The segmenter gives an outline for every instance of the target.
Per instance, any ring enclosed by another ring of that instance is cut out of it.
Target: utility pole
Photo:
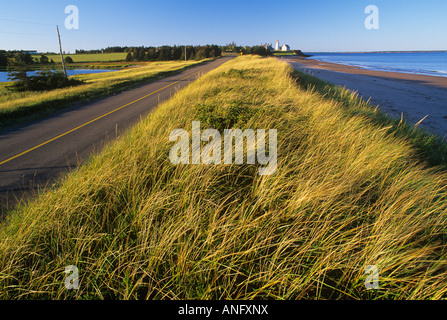
[[[187,60],[187,47],[185,44],[185,63]]]
[[[65,63],[63,55],[62,47],[61,42],[59,30],[58,25],[57,26],[57,32],[59,41],[60,51],[61,58],[63,66],[64,73],[66,78],[68,77],[67,74]]]

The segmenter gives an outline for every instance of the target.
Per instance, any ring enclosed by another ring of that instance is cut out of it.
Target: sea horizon
[[[369,51],[303,51],[303,53],[310,54],[314,54],[335,53],[346,53],[350,54],[350,53],[354,54],[361,53],[414,53],[435,52],[447,52],[447,49],[443,50],[389,50]]]
[[[320,61],[339,64],[356,67],[368,70],[383,71],[434,76],[441,77],[447,77],[447,51],[377,51],[375,52],[307,52],[305,53],[312,56],[306,59],[312,59]]]

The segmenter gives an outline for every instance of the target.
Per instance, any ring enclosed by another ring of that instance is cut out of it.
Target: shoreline
[[[300,63],[310,68],[314,69],[318,69],[329,70],[346,73],[350,73],[360,75],[364,75],[377,77],[382,78],[388,78],[405,81],[411,82],[416,81],[421,84],[443,88],[447,89],[447,77],[426,75],[410,73],[404,73],[392,71],[384,71],[364,69],[359,67],[341,64],[326,62],[318,60],[312,59],[308,59],[296,58]]]
[[[431,133],[437,134],[441,137],[447,136],[447,77],[442,77],[414,74],[362,69],[358,67],[351,66],[295,57],[282,57],[281,59],[288,62],[292,67],[302,72],[313,75],[323,80],[356,92],[366,100],[370,99],[371,104],[377,106],[391,117],[399,118],[403,115],[407,123],[414,125],[427,116],[421,123],[420,127],[425,129]]]

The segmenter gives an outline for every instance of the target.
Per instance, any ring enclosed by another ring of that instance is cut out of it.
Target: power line
[[[13,32],[4,31],[0,31],[0,33],[12,34],[23,35],[29,35],[46,36],[53,36],[49,34],[45,34],[29,33]]]
[[[105,38],[110,40],[119,41],[127,41],[135,43],[138,43],[142,41],[142,39],[136,40],[137,39],[132,39],[125,37],[120,36],[117,40],[117,37],[112,35],[107,35],[99,33],[77,29],[74,32],[78,32],[88,34]],[[20,23],[34,24],[36,25],[51,26],[53,27],[57,25],[56,23],[53,24],[34,21],[6,18],[1,18],[0,16],[0,20],[5,21]],[[34,33],[16,32],[0,31],[0,33],[36,36],[45,36],[52,37],[54,34],[42,34]],[[64,37],[80,40],[87,41],[98,41],[98,39],[90,39],[84,38],[74,37],[65,33]],[[60,30],[63,31],[63,29]]]
[[[87,31],[78,29],[75,31],[77,32],[89,34],[96,36],[101,36],[99,37],[107,38],[111,40],[115,40],[118,38],[115,36],[111,35],[107,35],[94,32]],[[119,37],[123,40],[134,42],[138,42],[142,40],[141,39],[137,41],[137,40],[124,37],[125,38]],[[64,35],[64,37],[70,37],[74,38],[75,37]],[[84,40],[80,38],[79,38],[75,38],[77,39]]]
[[[49,26],[55,27],[53,26],[57,25],[56,23],[52,24],[33,21],[29,21],[16,19],[4,18],[0,18],[0,20],[13,22],[24,23],[40,25]],[[112,35],[107,35],[99,33],[88,31],[77,29],[74,31],[79,32],[93,35],[112,39],[117,39]],[[124,38],[121,37],[121,39],[134,42],[138,42],[142,40],[137,41],[136,39],[131,39],[126,37]],[[24,33],[16,33],[19,34],[26,34]],[[63,30],[62,28],[61,31]]]
[[[14,22],[24,23],[33,24],[53,26],[57,25],[56,24],[52,24],[39,22],[31,21],[20,20],[7,18],[0,18],[0,20]]]

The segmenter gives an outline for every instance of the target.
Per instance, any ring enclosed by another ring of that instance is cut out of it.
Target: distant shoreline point
[[[312,57],[312,55],[308,55],[304,54],[301,50],[293,50],[285,51],[279,50],[275,50],[271,53],[275,56],[292,56],[304,58]]]

